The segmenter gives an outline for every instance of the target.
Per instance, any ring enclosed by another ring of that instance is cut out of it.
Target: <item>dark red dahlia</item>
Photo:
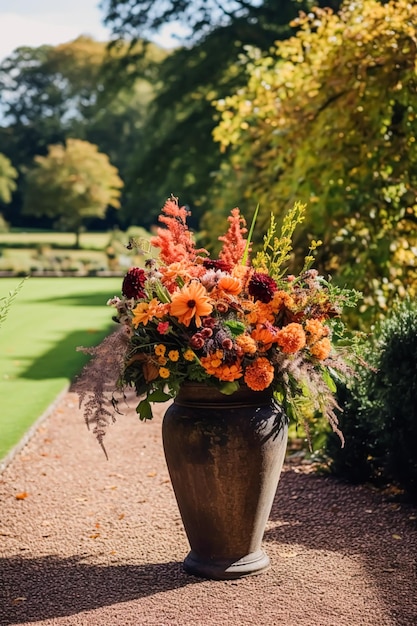
[[[230,272],[232,268],[231,264],[230,264],[225,261],[221,260],[213,260],[207,258],[203,260],[203,265],[206,269],[210,269],[223,271],[226,272]]]
[[[248,287],[249,294],[253,296],[255,300],[259,300],[263,303],[269,303],[272,299],[274,295],[278,288],[275,280],[268,275],[263,273],[255,272],[252,276],[249,282]]]
[[[144,270],[140,268],[134,267],[128,271],[123,280],[122,288],[122,292],[125,297],[138,299],[142,298],[146,296],[144,289],[144,285],[146,280],[146,274]]]

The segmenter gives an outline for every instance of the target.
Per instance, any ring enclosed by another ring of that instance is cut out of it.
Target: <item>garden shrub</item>
[[[342,450],[329,434],[327,452],[331,459],[330,467],[335,474],[353,481],[378,480],[396,483],[417,501],[417,303],[409,298],[395,304],[391,313],[379,323],[364,350],[364,358],[369,367],[358,366],[356,376],[349,386],[339,389],[339,401],[344,411],[340,420],[346,443]]]

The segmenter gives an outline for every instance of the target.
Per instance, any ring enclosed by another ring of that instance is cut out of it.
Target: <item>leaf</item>
[[[323,380],[333,394],[334,393],[338,390],[337,389],[336,385],[333,379],[327,370],[323,368],[322,371],[322,376]]]
[[[22,492],[20,493],[15,495],[15,499],[18,500],[23,500],[27,498],[28,497],[28,493],[26,492]]]
[[[147,400],[150,402],[165,402],[171,399],[171,395],[159,389],[157,389],[151,393],[147,396]]]
[[[239,387],[239,383],[236,381],[232,381],[234,382],[228,382],[221,386],[220,388],[220,392],[226,395],[231,395],[236,391],[237,391]]]
[[[139,403],[136,409],[136,411],[139,415],[140,420],[145,421],[149,419],[150,421],[153,417],[152,409],[150,403],[146,398]]]

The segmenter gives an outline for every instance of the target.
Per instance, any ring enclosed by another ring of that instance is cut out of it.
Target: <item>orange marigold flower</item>
[[[292,296],[286,292],[282,290],[278,290],[274,295],[270,303],[270,308],[275,313],[279,312],[283,308],[289,309],[291,310],[295,304],[294,300]]]
[[[255,340],[250,336],[244,333],[235,337],[235,341],[238,346],[242,348],[243,352],[250,355],[254,354],[257,350],[257,345]]]
[[[229,275],[225,275],[227,276],[222,276],[218,282],[218,289],[225,293],[229,295],[236,296],[242,291],[242,287],[241,283],[239,279]]]
[[[183,354],[184,359],[187,361],[192,361],[194,360],[196,355],[195,354],[192,350],[188,349],[186,349]]]
[[[154,297],[150,302],[142,302],[137,305],[132,311],[133,315],[132,324],[136,329],[141,323],[145,325],[155,316],[157,316],[158,310],[159,301]]]
[[[323,324],[317,319],[308,319],[305,323],[305,327],[307,342],[308,344],[312,344],[328,334],[328,328],[323,326]]]
[[[205,289],[202,284],[196,281],[191,281],[188,286],[184,286],[180,291],[173,293],[170,309],[171,315],[178,318],[179,322],[188,327],[194,317],[197,328],[201,326],[201,316],[209,316],[213,309],[212,305]]]
[[[276,340],[282,349],[283,352],[289,354],[295,353],[305,347],[306,343],[306,336],[303,328],[300,324],[293,322],[283,327],[278,333]]]
[[[272,325],[258,324],[255,328],[251,333],[251,337],[256,341],[261,352],[266,351],[270,349],[273,343],[277,341],[277,335],[279,331],[274,327]]]
[[[270,386],[274,379],[274,370],[273,366],[267,358],[263,357],[259,357],[251,364],[246,369],[244,379],[245,382],[249,388],[255,391],[262,391]]]
[[[324,337],[318,341],[310,348],[310,352],[313,356],[319,360],[325,360],[330,355],[331,349],[331,343],[328,337]]]

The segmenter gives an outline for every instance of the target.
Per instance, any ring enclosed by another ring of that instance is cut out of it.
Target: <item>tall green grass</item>
[[[0,330],[0,459],[4,457],[20,440],[30,427],[81,369],[87,357],[76,350],[77,346],[87,346],[96,345],[115,326],[111,320],[112,310],[106,306],[107,299],[115,295],[120,295],[121,282],[119,278],[36,278],[30,277],[16,297]],[[18,285],[19,279],[4,279],[0,280],[0,296],[5,296]]]

